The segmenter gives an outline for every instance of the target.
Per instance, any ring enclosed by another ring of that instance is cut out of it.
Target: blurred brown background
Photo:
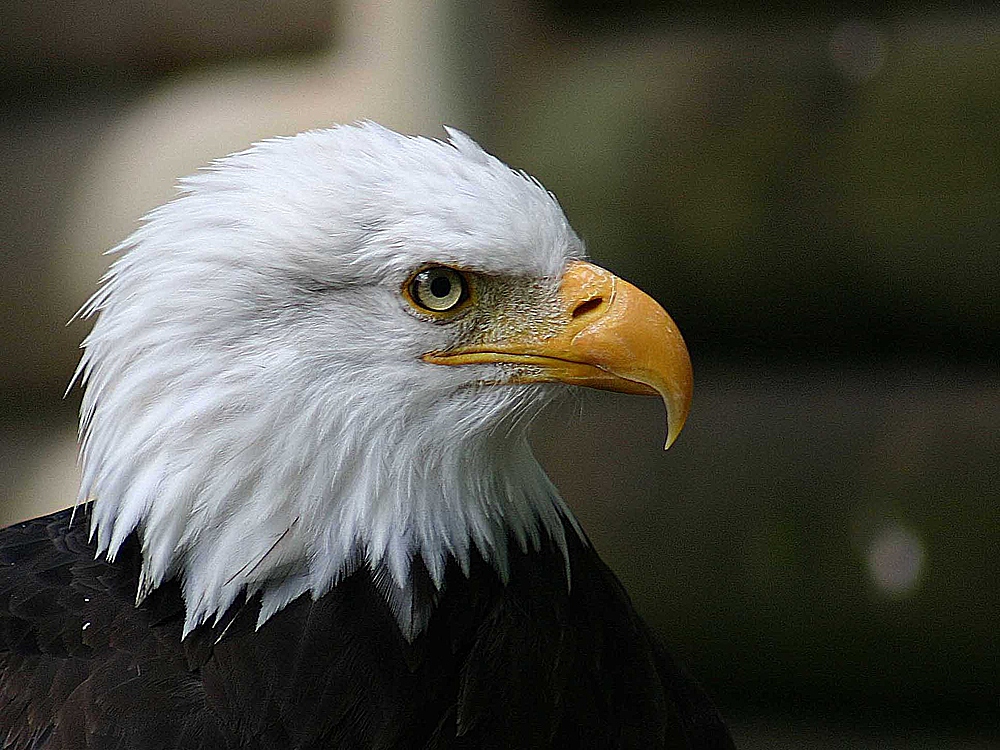
[[[548,414],[535,438],[547,468],[650,620],[718,698],[743,748],[1000,748],[1000,576],[1000,368],[1000,252],[1000,13],[963,6],[838,4],[818,11],[773,4],[634,2],[625,10],[596,0],[384,1],[87,0],[46,4],[15,1],[0,6],[0,353],[0,524],[68,506],[75,499],[75,415],[80,393],[63,398],[87,324],[64,325],[95,287],[108,261],[101,253],[129,233],[143,213],[171,196],[176,178],[262,137],[366,117],[403,131],[440,135],[442,122],[462,128],[507,162],[530,171],[558,196],[594,258],[658,296],[685,332],[696,365],[696,401],[688,427],[674,450],[662,454],[663,416],[656,403],[590,392]]]

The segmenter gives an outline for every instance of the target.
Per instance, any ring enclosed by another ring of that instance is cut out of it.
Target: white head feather
[[[419,556],[439,586],[449,555],[467,566],[471,544],[505,577],[508,535],[536,547],[545,535],[564,547],[561,516],[571,517],[528,448],[523,416],[549,395],[549,386],[476,387],[486,368],[445,367],[423,363],[421,354],[446,347],[456,332],[413,315],[399,292],[407,277],[424,264],[437,263],[555,282],[569,260],[584,254],[554,197],[530,178],[505,166],[461,133],[449,130],[450,142],[402,136],[367,122],[263,142],[181,182],[182,196],[153,212],[114,252],[123,252],[81,314],[98,315],[78,370],[86,387],[81,416],[83,479],[79,499],[94,499],[92,533],[111,560],[132,531],[140,536],[144,562],[139,597],[178,575],[187,607],[185,631],[222,616],[242,590],[263,595],[259,624],[304,592],[320,597],[362,561],[389,571],[394,583],[387,595],[405,634],[413,638],[430,615],[415,605],[410,586],[411,561]]]

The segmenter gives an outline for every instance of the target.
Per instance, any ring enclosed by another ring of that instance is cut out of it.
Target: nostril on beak
[[[602,306],[604,302],[604,298],[601,296],[597,296],[586,300],[577,305],[572,311],[571,316],[574,319],[578,318]]]

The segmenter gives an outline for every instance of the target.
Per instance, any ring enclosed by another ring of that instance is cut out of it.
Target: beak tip
[[[669,450],[676,441],[680,434],[683,425],[673,425],[672,423],[669,427],[663,450]]]
[[[690,376],[687,380],[688,387],[684,389],[682,395],[665,393],[663,399],[667,414],[667,422],[668,430],[663,450],[668,450],[676,441],[685,426],[690,410],[691,397]]]

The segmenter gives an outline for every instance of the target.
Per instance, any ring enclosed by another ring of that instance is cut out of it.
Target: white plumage
[[[492,308],[500,326],[516,326],[519,290],[540,311],[555,305],[558,280],[567,263],[585,254],[555,199],[532,179],[505,166],[460,132],[449,130],[450,142],[402,136],[370,123],[266,141],[181,182],[181,196],[147,216],[142,227],[112,251],[121,254],[81,315],[98,315],[77,374],[87,386],[81,418],[83,478],[79,500],[94,500],[92,532],[110,559],[134,529],[141,538],[144,562],[139,597],[179,575],[187,609],[185,633],[225,612],[243,589],[263,592],[259,625],[303,592],[322,596],[363,558],[392,572],[387,594],[405,634],[412,638],[428,619],[410,592],[410,563],[418,555],[439,584],[448,554],[467,565],[470,542],[504,575],[508,533],[534,547],[545,534],[564,546],[561,516],[570,515],[528,448],[524,415],[544,403],[557,385],[477,386],[510,376],[502,363],[442,368],[420,360],[427,351],[446,350],[473,325],[438,325],[404,303],[399,290],[413,272],[426,264],[445,264],[524,281]]]

